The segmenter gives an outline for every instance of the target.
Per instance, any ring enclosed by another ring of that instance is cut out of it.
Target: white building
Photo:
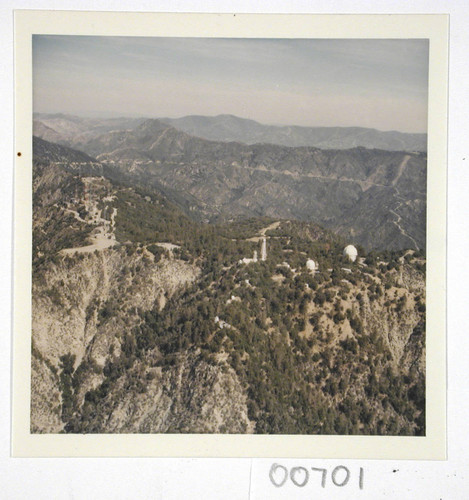
[[[215,318],[215,324],[217,324],[219,328],[223,329],[226,328],[232,328],[232,326],[226,322],[222,320],[217,316]]]
[[[351,262],[355,262],[356,259],[358,254],[357,250],[353,245],[349,245],[347,246],[346,246],[343,252],[344,257],[348,258]]]
[[[244,258],[239,261],[239,264],[248,264],[254,262],[254,263],[258,261],[257,251],[254,251],[253,258]]]
[[[310,259],[308,259],[306,263],[306,266],[309,271],[314,272],[317,270],[317,266],[314,260]]]

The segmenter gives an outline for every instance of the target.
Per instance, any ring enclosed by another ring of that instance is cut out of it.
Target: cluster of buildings
[[[358,254],[357,249],[352,245],[347,245],[343,251],[343,255],[351,262],[355,262]],[[313,274],[319,272],[318,263],[312,259],[308,258],[306,262],[306,267],[309,272]],[[257,250],[255,250],[252,258],[244,258],[239,261],[239,264],[248,264],[258,262],[258,255]],[[230,324],[224,321],[217,316],[213,319],[215,323],[220,329],[233,328]],[[264,236],[262,240],[260,261],[266,261],[267,257],[267,250],[266,239]],[[229,300],[227,300],[226,305],[230,304],[234,302],[241,302],[241,298],[232,294]],[[282,266],[291,269],[290,265],[286,261],[281,264],[278,264],[278,267]],[[245,283],[249,286],[251,286],[250,282],[246,278]],[[344,271],[351,272],[351,269],[342,268]],[[309,288],[308,283],[305,288]],[[332,272],[332,269],[328,270]]]
[[[347,245],[343,251],[343,255],[351,262],[355,262],[358,254],[356,247],[352,245]],[[258,262],[258,255],[257,250],[255,250],[252,258],[244,258],[239,260],[239,264],[247,264],[254,263]],[[318,264],[312,259],[307,259],[306,263],[306,267],[310,272],[314,273],[318,271]],[[260,261],[266,261],[267,257],[267,251],[266,238],[262,237],[261,256]],[[286,263],[281,264],[285,265]]]
[[[258,262],[258,254],[256,249],[253,254],[253,258],[244,258],[239,261],[239,264],[246,264]],[[261,256],[260,260],[262,261],[266,261],[267,257],[266,237],[265,239],[265,236],[262,240],[261,252]]]

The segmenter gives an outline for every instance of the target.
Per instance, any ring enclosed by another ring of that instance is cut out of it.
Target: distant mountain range
[[[124,118],[100,119],[86,118],[58,113],[59,114],[52,114],[34,113],[33,120],[33,134],[45,140],[80,149],[91,139],[95,137],[113,130],[129,130],[134,128],[146,120],[143,118]]]
[[[427,135],[404,133],[393,131],[381,131],[374,129],[358,127],[312,127],[264,125],[252,120],[245,119],[230,115],[219,115],[214,117],[198,116],[189,116],[175,119],[161,118],[161,120],[189,134],[212,140],[228,142],[235,141],[248,144],[267,143],[293,147],[306,146],[312,146],[324,149],[347,149],[355,147],[362,147],[396,151],[427,151]]]
[[[426,154],[364,149],[360,147],[350,149],[323,150],[313,147],[291,147],[269,144],[250,145],[233,142],[210,141],[189,135],[174,128],[159,120],[148,120],[129,130],[115,130],[91,138],[80,148],[101,163],[91,169],[98,174],[140,185],[153,186],[178,205],[193,218],[207,222],[220,222],[258,216],[309,221],[320,224],[367,248],[393,249],[425,248],[426,197]]]
[[[204,116],[188,116],[180,118],[160,118],[161,121],[191,135],[215,141],[232,142],[239,142],[247,144],[266,143],[293,147],[308,146],[326,149],[347,149],[357,147],[395,151],[423,152],[427,150],[427,134],[415,134],[392,131],[381,131],[374,129],[358,127],[312,127],[264,125],[252,120],[241,118],[231,115],[219,115],[214,117]],[[133,129],[145,121],[145,118],[91,119],[62,114],[34,114],[34,134],[44,139],[74,147],[81,147],[91,139],[112,130],[128,130]]]

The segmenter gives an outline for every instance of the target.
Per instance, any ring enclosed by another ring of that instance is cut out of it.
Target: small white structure
[[[253,258],[244,258],[239,261],[239,264],[248,264],[254,262],[254,263],[258,261],[257,251],[255,249],[253,256]]]
[[[217,324],[218,325],[220,329],[228,328],[232,328],[232,326],[226,322],[222,320],[217,316],[215,318],[215,324]]]
[[[346,246],[343,252],[344,257],[348,258],[351,262],[355,262],[356,259],[358,254],[357,250],[353,245],[349,245],[347,246]]]
[[[231,295],[230,299],[227,300],[226,303],[228,305],[234,302],[241,302],[241,298],[238,296]]]
[[[306,262],[306,267],[309,271],[314,272],[316,271],[317,267],[317,266],[314,260],[310,259],[309,258]]]
[[[266,243],[266,239],[265,236],[262,240],[261,255],[261,260],[264,261],[265,261],[267,257]]]

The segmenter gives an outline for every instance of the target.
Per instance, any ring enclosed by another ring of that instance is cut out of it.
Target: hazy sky
[[[58,36],[33,36],[33,75],[34,111],[71,113],[83,116],[121,116],[176,117],[194,114],[207,115],[232,114],[270,124],[290,124],[312,126],[359,126],[407,132],[426,132],[427,123],[428,71],[428,42],[423,40],[237,39]]]

